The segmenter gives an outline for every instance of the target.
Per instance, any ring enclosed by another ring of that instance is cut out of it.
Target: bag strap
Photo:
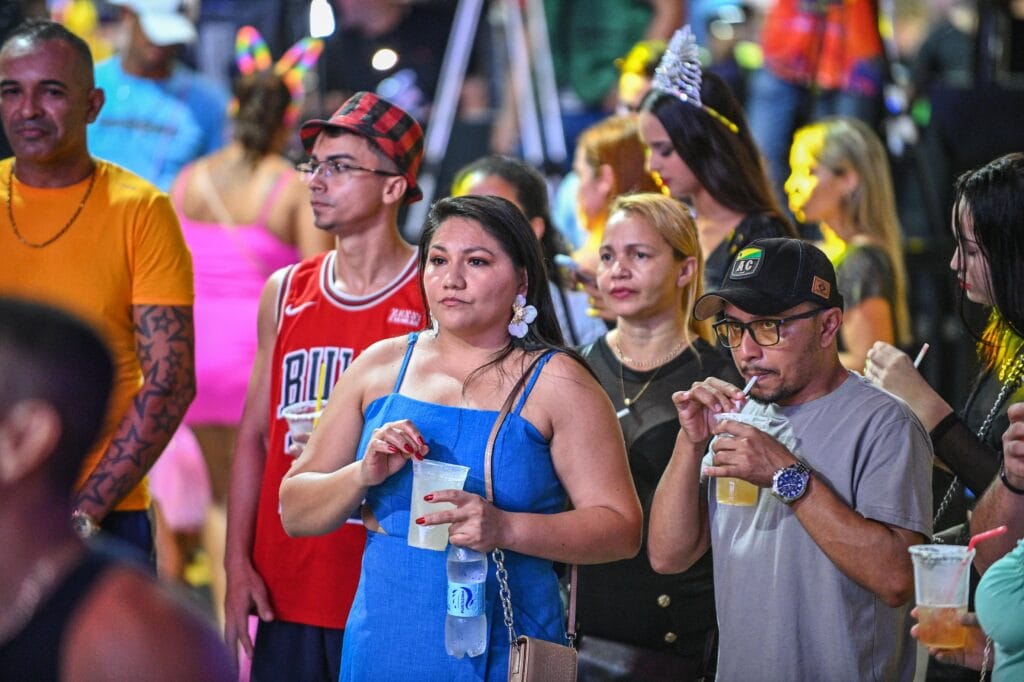
[[[492,463],[494,446],[502,426],[509,413],[513,401],[511,396],[503,405],[496,419],[488,438],[484,458],[484,472],[486,499],[493,504],[494,500]],[[507,581],[507,572],[504,566],[504,554],[500,548],[496,548],[492,553],[492,559],[495,563],[499,585],[499,593],[503,606],[505,623],[509,633],[510,644],[514,646],[516,640],[511,603],[511,597]],[[578,570],[576,564],[571,564],[570,576],[568,615],[566,637],[571,647],[575,646],[576,632],[576,601]]]

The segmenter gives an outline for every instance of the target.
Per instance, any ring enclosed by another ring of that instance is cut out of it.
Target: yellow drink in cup
[[[721,504],[740,506],[752,506],[757,503],[759,490],[757,486],[741,479],[726,477],[718,477],[716,481],[716,500]]]
[[[716,488],[716,499],[718,503],[736,506],[752,506],[757,504],[760,487],[741,479],[728,477],[718,477],[715,482]],[[713,415],[716,421],[733,421],[754,426],[760,428],[766,427],[769,419],[756,415],[748,415],[741,413],[732,412]],[[732,437],[728,435],[722,434],[716,438]]]

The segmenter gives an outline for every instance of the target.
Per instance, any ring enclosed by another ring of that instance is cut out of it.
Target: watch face
[[[774,488],[778,495],[789,500],[795,500],[801,496],[806,485],[807,478],[807,474],[794,468],[788,468],[780,472],[775,482]]]

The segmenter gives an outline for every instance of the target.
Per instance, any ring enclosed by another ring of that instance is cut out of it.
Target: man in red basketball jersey
[[[354,358],[375,341],[424,328],[425,309],[418,283],[416,250],[402,239],[396,223],[400,207],[423,197],[415,178],[422,158],[423,134],[420,127],[405,111],[369,92],[354,94],[329,120],[306,121],[300,133],[310,160],[298,167],[307,177],[316,227],[335,234],[336,248],[275,273],[266,284],[261,298],[258,325],[259,344],[238,437],[228,503],[226,639],[234,651],[238,643],[253,657],[252,680],[296,679],[335,682],[338,678],[343,630],[359,578],[366,530],[355,520],[327,536],[288,538],[280,522],[278,492],[281,479],[293,460],[282,410],[293,403],[316,399],[322,365],[324,369],[324,400]],[[260,617],[254,646],[250,639],[246,620],[253,610]]]

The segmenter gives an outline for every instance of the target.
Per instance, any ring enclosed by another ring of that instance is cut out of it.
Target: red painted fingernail
[[[394,453],[398,453],[399,452],[398,448],[393,445],[389,444],[388,447],[389,450]]]
[[[430,494],[425,495],[423,499],[426,501],[431,501],[434,499],[434,495],[432,493]]]
[[[404,447],[405,451],[409,453],[413,453],[414,451],[413,447],[409,444],[405,444]]]
[[[424,460],[425,456],[417,452],[415,455],[416,458],[421,461]]]
[[[426,522],[424,517],[420,517],[415,520],[416,525],[422,525]]]
[[[421,436],[418,436],[419,443],[422,445],[424,445],[426,444],[424,440]]]

